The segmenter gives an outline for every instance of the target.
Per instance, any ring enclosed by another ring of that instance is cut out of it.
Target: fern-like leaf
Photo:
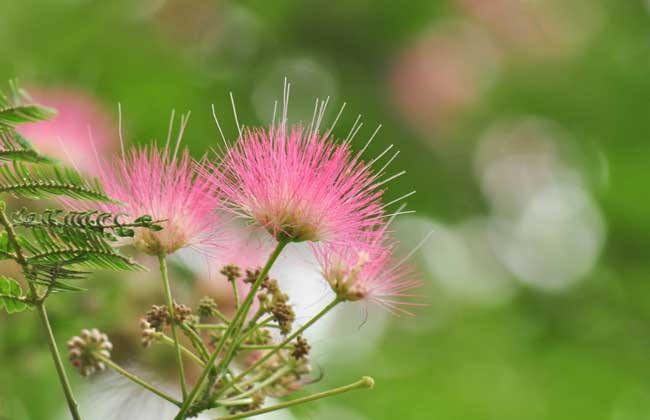
[[[35,104],[26,92],[18,87],[16,82],[9,82],[9,94],[0,93],[0,127],[10,128],[22,123],[42,121],[50,118],[57,114],[54,110]]]
[[[66,196],[74,199],[104,202],[116,202],[108,197],[97,179],[87,180],[73,169],[56,166],[46,169],[36,167],[28,168],[23,162],[12,162],[14,163],[0,165],[0,193],[9,193],[13,195],[30,199],[41,199],[56,196]]]
[[[37,163],[51,164],[56,163],[56,161],[39,153],[30,142],[14,130],[0,128],[0,162],[5,161],[19,161]]]
[[[11,259],[15,259],[14,248],[9,240],[7,232],[3,231],[0,234],[0,260]]]
[[[4,309],[9,313],[23,312],[28,306],[26,297],[24,296],[21,288],[17,281],[8,277],[0,275],[0,309]]]
[[[109,244],[102,235],[91,231],[81,231],[63,227],[54,229],[33,228],[32,231],[35,244],[21,237],[21,246],[31,254],[26,259],[30,265],[37,268],[59,263],[73,269],[77,268],[122,271],[145,271],[146,269],[118,251]]]
[[[95,210],[66,212],[58,209],[47,209],[41,212],[30,212],[26,207],[11,214],[11,222],[15,227],[52,229],[61,228],[66,228],[78,230],[88,230],[104,234],[106,239],[110,240],[116,237],[133,237],[135,233],[134,228],[143,228],[158,231],[163,228],[150,216],[146,215],[138,218],[132,222],[124,223],[121,218],[127,214],[121,213],[100,212]]]

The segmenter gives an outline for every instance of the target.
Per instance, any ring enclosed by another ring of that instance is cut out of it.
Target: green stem
[[[206,367],[201,374],[187,398],[185,398],[182,407],[174,420],[180,420],[184,419],[187,412],[194,400],[197,396],[207,377],[217,358],[222,351],[228,339],[231,335],[237,329],[240,319],[245,320],[256,293],[264,279],[279,256],[287,244],[285,241],[280,241],[276,246],[258,277],[248,293],[243,303],[238,309],[209,359],[206,364]],[[222,367],[220,362],[220,366],[217,369],[217,375]],[[229,357],[228,353],[222,361]]]
[[[234,420],[247,418],[262,414],[279,410],[305,403],[342,394],[348,392],[359,389],[372,389],[374,385],[374,380],[369,377],[363,377],[358,381],[351,384],[301,398],[289,401],[272,406],[217,418],[212,420]]]
[[[187,348],[181,345],[181,352],[200,366],[203,367],[205,366],[203,361],[190,350]],[[175,343],[173,339],[164,334],[160,333],[160,337],[164,343],[168,344],[174,347],[175,347]]]
[[[244,350],[272,350],[278,347],[277,346],[277,345],[270,344],[268,345],[241,345],[240,344],[239,349]],[[293,350],[293,346],[286,346],[281,349],[288,350]]]
[[[78,405],[74,397],[69,380],[65,371],[62,360],[60,356],[46,310],[43,302],[41,302],[36,305],[39,316],[46,332],[49,348],[61,385],[63,389],[67,404],[71,415],[74,420],[82,420],[78,409]]]
[[[244,392],[235,397],[239,399],[250,396],[258,391],[263,389],[268,386],[272,384],[280,378],[292,370],[292,366],[285,365],[272,374],[266,379],[255,386]]]
[[[227,390],[232,384],[237,382],[240,380],[253,370],[261,365],[275,355],[280,350],[288,345],[292,341],[331,310],[342,301],[337,297],[306,323],[289,336],[282,342],[276,346],[276,347],[243,371],[235,378],[230,383],[225,385],[222,391]]]
[[[181,351],[181,348],[176,328],[176,318],[168,275],[167,266],[165,256],[161,254],[159,257],[160,270],[162,277],[163,284],[166,302],[170,316],[170,322],[172,334],[172,337],[174,341],[176,357],[179,371],[179,377],[183,398],[185,399],[187,395],[187,387]]]
[[[240,301],[239,295],[238,286],[237,288],[236,280],[232,280],[234,281],[230,282],[232,287],[234,299],[235,307],[235,309],[238,309],[240,304],[239,299]]]
[[[236,342],[235,347],[239,348],[258,330],[267,326],[271,322],[274,320],[273,316],[269,316],[264,320],[254,325],[239,338]]]
[[[253,402],[253,398],[243,398],[245,399],[241,399],[229,401],[216,401],[216,404],[220,405],[225,407],[230,406],[245,405],[250,404]]]
[[[101,361],[116,372],[153,393],[171,403],[177,406],[181,406],[181,402],[175,399],[139,377],[127,371],[123,368],[112,361],[111,359],[104,356],[97,352],[94,352],[94,357]]]
[[[5,203],[0,201],[0,224],[4,227],[7,234],[7,238],[12,245],[15,251],[16,261],[21,267],[28,281],[27,282],[36,305],[38,313],[46,333],[48,345],[70,413],[73,420],[81,420],[77,402],[74,397],[70,383],[64,368],[44,303],[39,297],[36,287],[29,279],[29,266],[23,254],[22,249],[13,226],[6,214],[5,209]]]
[[[209,357],[209,352],[203,342],[201,337],[198,334],[192,327],[187,324],[183,322],[181,323],[181,327],[192,343],[194,347],[200,354],[203,360],[207,360]]]
[[[227,325],[218,324],[200,324],[196,325],[197,330],[198,329],[212,330],[221,329],[226,329],[228,328]]]

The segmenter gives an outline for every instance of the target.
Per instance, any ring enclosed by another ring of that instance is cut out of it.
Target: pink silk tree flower
[[[97,100],[84,91],[66,88],[46,88],[29,88],[30,95],[37,102],[57,110],[57,115],[51,120],[19,125],[18,130],[21,134],[34,143],[37,149],[64,162],[70,161],[76,165],[79,170],[95,175],[98,171],[98,162],[94,159],[87,159],[94,154],[89,135],[89,129],[92,134],[94,146],[101,155],[105,155],[114,151],[119,144],[115,124],[110,115]]]
[[[412,300],[420,296],[408,292],[420,286],[421,282],[414,277],[413,270],[406,262],[406,258],[398,262],[394,257],[394,251],[398,243],[387,234],[386,226],[377,230],[365,233],[356,240],[343,246],[334,244],[313,244],[312,248],[319,264],[322,275],[341,301],[362,301],[373,302],[396,314],[412,314],[403,306],[422,306]]]
[[[295,242],[306,241],[336,243],[343,243],[361,231],[379,225],[384,215],[381,199],[382,193],[380,175],[372,172],[370,166],[361,160],[361,153],[353,154],[348,142],[336,143],[329,133],[321,134],[316,130],[307,130],[300,126],[287,127],[283,124],[278,128],[243,130],[237,143],[228,147],[220,164],[208,168],[213,182],[223,195],[224,208],[237,216],[261,226],[279,241]]]
[[[150,255],[169,255],[181,248],[191,248],[210,256],[220,247],[222,236],[222,228],[227,218],[217,212],[218,198],[215,189],[209,181],[194,171],[194,164],[188,150],[178,153],[178,144],[175,151],[171,152],[168,146],[161,150],[155,145],[131,149],[108,165],[100,164],[98,177],[109,196],[124,204],[93,204],[98,210],[116,213],[126,213],[130,218],[148,214],[164,228],[159,231],[138,228],[132,243],[141,251]],[[79,204],[73,203],[74,208],[79,208]]]

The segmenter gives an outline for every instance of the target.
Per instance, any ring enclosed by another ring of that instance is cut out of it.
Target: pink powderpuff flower
[[[386,225],[378,230],[363,233],[356,241],[343,246],[335,244],[312,244],[312,248],[320,267],[322,275],[341,301],[358,301],[363,300],[376,303],[395,314],[412,314],[403,306],[421,306],[421,304],[411,300],[420,296],[408,292],[422,285],[420,281],[415,278],[413,270],[406,262],[406,258],[397,262],[394,257],[394,251],[397,246],[397,242],[389,236]]]
[[[342,243],[362,230],[379,225],[383,216],[383,207],[380,201],[383,191],[379,188],[383,183],[370,167],[359,158],[361,153],[353,154],[347,141],[341,144],[336,143],[328,132],[321,134],[315,129],[306,130],[301,126],[294,126],[289,129],[283,124],[278,128],[243,130],[237,143],[228,147],[221,163],[208,168],[215,186],[222,192],[224,207],[236,215],[259,224],[278,240],[298,242],[303,241]]]
[[[169,137],[165,147],[161,150],[155,145],[133,148],[116,159],[109,165],[103,164],[98,156],[99,168],[98,177],[108,196],[122,204],[93,203],[93,209],[114,213],[126,213],[130,218],[149,215],[163,227],[159,232],[148,229],[137,229],[132,242],[138,250],[150,255],[169,255],[182,248],[192,248],[207,255],[212,255],[221,245],[223,227],[227,221],[225,216],[216,211],[219,205],[218,193],[212,183],[194,170],[195,165],[187,149],[179,154],[180,140],[189,115],[181,120],[181,129],[178,141],[173,152],[169,148]],[[70,203],[75,208],[79,209],[80,203]]]
[[[45,89],[36,87],[28,89],[33,99],[37,102],[57,110],[57,114],[53,119],[34,123],[23,124],[18,127],[18,131],[29,140],[33,142],[37,149],[62,161],[72,161],[80,170],[95,175],[98,171],[98,162],[87,157],[92,156],[93,150],[89,137],[89,129],[92,133],[94,146],[102,156],[115,150],[118,144],[114,121],[109,114],[95,98],[83,91],[66,88],[51,88]]]

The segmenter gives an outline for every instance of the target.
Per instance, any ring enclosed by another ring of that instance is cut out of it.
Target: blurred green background
[[[392,144],[402,151],[391,170],[408,172],[390,184],[387,200],[417,189],[407,203],[417,214],[400,217],[395,229],[409,251],[429,232],[433,233],[414,255],[425,284],[422,290],[429,305],[416,310],[416,317],[386,318],[368,351],[346,363],[348,348],[321,364],[326,377],[311,389],[324,389],[369,374],[376,378],[377,388],[306,406],[290,414],[299,419],[472,419],[481,420],[585,419],[650,420],[650,257],[650,201],[646,195],[650,179],[650,4],[642,0],[538,0],[284,1],[143,0],[139,1],[24,0],[2,2],[0,17],[0,81],[15,77],[37,92],[55,89],[82,92],[102,107],[116,134],[117,102],[123,105],[126,140],[137,142],[165,138],[170,109],[193,112],[184,140],[196,156],[220,142],[209,108],[214,103],[226,133],[236,133],[228,96],[233,91],[240,121],[248,125],[267,124],[286,75],[292,83],[291,119],[310,119],[315,98],[330,96],[329,122],[343,102],[348,103],[336,133],[344,137],[359,112],[365,123],[355,143],[359,149],[378,124],[384,125],[369,150],[370,157]],[[0,419],[51,419],[63,411],[63,401],[35,314],[26,313],[11,318],[0,316]],[[109,331],[122,358],[148,358],[137,349],[137,317],[160,298],[157,288],[147,291],[143,279],[99,277],[84,296],[62,296],[51,300],[52,321],[61,345],[81,328],[94,325]],[[87,382],[73,375],[76,388]],[[117,323],[133,327],[115,332]],[[362,314],[349,321],[361,325]],[[37,98],[48,104],[47,92]]]

